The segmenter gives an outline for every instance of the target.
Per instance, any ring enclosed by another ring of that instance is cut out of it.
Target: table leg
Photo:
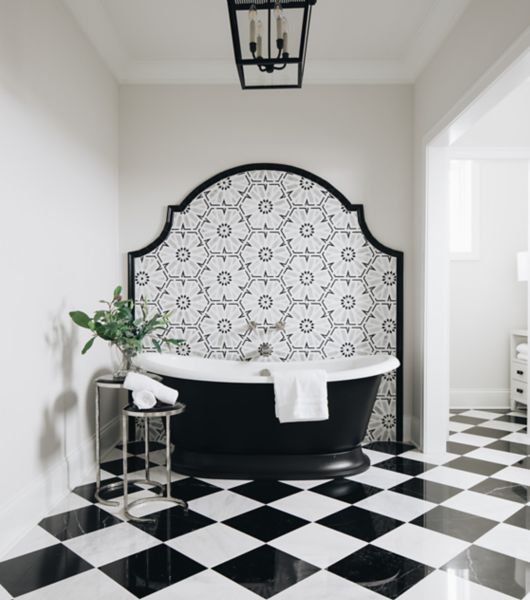
[[[150,479],[149,458],[149,422],[147,416],[148,415],[144,415],[144,442],[145,464],[145,479],[148,480]]]

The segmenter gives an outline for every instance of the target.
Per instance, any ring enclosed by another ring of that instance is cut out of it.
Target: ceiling
[[[226,0],[63,0],[120,82],[127,83],[237,83]],[[465,9],[470,0],[318,0],[313,10],[304,83],[390,83],[414,81]]]

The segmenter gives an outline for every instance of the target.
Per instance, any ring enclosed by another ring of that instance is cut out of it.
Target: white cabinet
[[[527,382],[528,360],[522,360],[517,358],[517,354],[516,347],[522,343],[528,343],[528,334],[527,330],[512,330],[510,340],[510,366],[511,370],[510,379],[510,402],[512,410],[516,408],[516,403],[527,405]]]

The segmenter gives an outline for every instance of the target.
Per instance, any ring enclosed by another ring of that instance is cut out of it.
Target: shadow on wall
[[[77,357],[81,358],[78,347],[78,330],[72,322],[65,322],[66,311],[63,304],[59,311],[52,317],[50,331],[45,335],[45,340],[50,352],[54,369],[61,377],[61,391],[56,397],[51,405],[44,408],[42,427],[39,442],[39,458],[44,471],[64,462],[66,469],[66,485],[71,488],[72,481],[70,464],[72,457],[68,455],[68,449],[76,446],[68,443],[69,427],[72,431],[73,416],[79,409],[80,399],[73,382],[74,361]],[[89,424],[89,435],[93,435],[95,430],[94,417],[94,401],[95,389],[94,380],[103,374],[108,373],[109,369],[101,368],[92,373],[84,396],[85,418]],[[102,415],[102,424],[116,415],[109,415],[106,410]],[[52,497],[53,489],[47,489],[46,497]],[[47,486],[51,485],[46,477]]]

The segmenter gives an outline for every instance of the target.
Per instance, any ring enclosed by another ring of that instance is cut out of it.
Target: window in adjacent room
[[[477,164],[470,160],[450,160],[449,192],[449,239],[450,259],[455,260],[479,260],[479,213]]]

